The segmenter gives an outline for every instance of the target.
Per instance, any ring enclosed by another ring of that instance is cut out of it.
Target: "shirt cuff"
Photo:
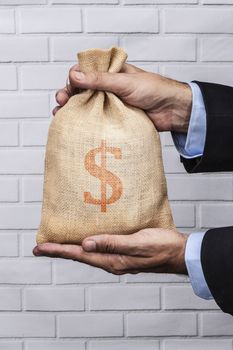
[[[189,126],[187,134],[183,133],[172,132],[173,141],[179,153],[185,158],[189,159],[199,157],[203,155],[204,148],[205,144],[206,132],[206,112],[204,102],[201,91],[199,87],[196,83],[188,83],[192,91],[192,107],[190,119]]]
[[[201,262],[201,247],[203,238],[205,233],[193,233],[189,235],[186,245],[185,254],[185,261],[187,268],[190,280],[194,293],[198,296],[204,299],[214,299],[209,289],[204,276],[202,267]]]

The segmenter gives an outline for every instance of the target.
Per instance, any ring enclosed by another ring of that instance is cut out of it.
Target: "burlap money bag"
[[[79,243],[87,236],[106,233],[111,234],[129,234],[148,227],[174,228],[174,226],[167,195],[167,191],[161,154],[161,148],[159,135],[151,121],[143,111],[125,104],[113,93],[102,91],[86,90],[74,96],[57,112],[50,125],[46,150],[45,169],[42,215],[41,223],[37,236],[37,243],[49,242],[70,243]],[[127,57],[126,53],[120,48],[114,47],[107,50],[93,49],[77,54],[81,71],[86,72],[96,71],[103,72],[119,72]]]

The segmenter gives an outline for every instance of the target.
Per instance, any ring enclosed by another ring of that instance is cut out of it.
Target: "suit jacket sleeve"
[[[206,129],[206,136],[205,145],[202,157],[191,159],[180,158],[187,172],[191,173],[206,172],[229,171],[233,171],[233,87],[230,87],[217,84],[206,83],[195,81],[195,83],[199,85],[202,93],[205,105],[207,118]]]
[[[187,159],[180,157],[186,170],[191,173],[204,172],[233,171],[233,87],[223,86],[224,85],[206,83],[195,81],[200,87],[203,97],[205,105],[207,117],[207,123],[206,138],[203,156],[195,159]],[[231,227],[217,228],[208,230],[205,234],[202,242],[201,253],[201,261],[204,275],[209,288],[215,300],[221,309],[225,312],[233,315],[233,226]]]

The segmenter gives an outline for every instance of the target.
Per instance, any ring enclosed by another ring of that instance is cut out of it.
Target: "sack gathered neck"
[[[112,48],[106,49],[93,48],[79,53],[77,55],[78,58],[80,71],[85,73],[96,72],[106,72],[115,73],[120,72],[123,65],[127,59],[127,54],[122,48],[113,46]]]

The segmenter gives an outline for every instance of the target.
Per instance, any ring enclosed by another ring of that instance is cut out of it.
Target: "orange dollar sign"
[[[123,191],[123,187],[120,179],[115,175],[111,172],[106,169],[107,165],[107,161],[106,152],[110,153],[114,155],[115,159],[121,159],[122,156],[120,148],[112,147],[106,147],[106,140],[101,140],[101,146],[97,148],[91,150],[86,154],[85,159],[85,167],[88,172],[93,176],[98,178],[101,182],[101,199],[97,199],[93,198],[90,192],[84,192],[84,202],[86,203],[100,205],[101,207],[101,212],[106,212],[107,208],[107,204],[111,204],[117,201],[121,196]],[[99,152],[101,156],[101,162],[100,166],[96,165],[95,161],[95,157]],[[112,193],[111,197],[107,199],[107,184],[112,187]]]

